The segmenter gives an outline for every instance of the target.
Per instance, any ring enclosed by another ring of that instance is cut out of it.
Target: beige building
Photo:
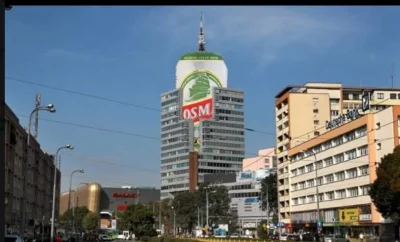
[[[276,161],[275,148],[270,148],[266,149],[263,149],[258,151],[258,156],[249,158],[243,159],[242,168],[243,171],[256,171],[261,169],[270,168],[276,168]]]
[[[361,106],[362,92],[371,94],[371,108],[369,113],[376,113],[380,110],[386,109],[376,115],[370,114],[366,115],[358,120],[365,120],[369,117],[376,120],[393,108],[387,109],[384,108],[395,105],[400,105],[400,89],[365,88],[355,87],[345,87],[340,84],[326,83],[309,83],[304,86],[291,86],[286,88],[276,96],[276,120],[278,171],[278,182],[280,218],[290,228],[294,220],[295,212],[306,211],[313,205],[293,205],[297,203],[302,202],[305,196],[310,196],[310,201],[315,198],[312,193],[308,194],[303,191],[292,190],[303,186],[303,182],[312,184],[312,174],[308,173],[303,179],[292,172],[302,172],[302,164],[306,165],[304,161],[297,163],[292,160],[301,155],[303,150],[313,148],[316,143],[329,140],[327,135],[332,139],[342,135],[340,130],[350,125],[341,120],[342,114],[347,114],[349,110],[356,114],[362,115]],[[355,167],[349,167],[350,163],[344,163],[336,168],[346,173],[348,169],[356,168],[358,172],[364,172],[361,164],[354,164]],[[340,148],[334,149],[343,152],[354,149],[359,153],[364,151],[361,143],[356,147],[349,147],[350,143],[346,143]],[[392,146],[387,146],[386,151],[390,152],[395,145],[392,137]],[[329,121],[336,123],[330,129],[326,128]],[[316,165],[311,161],[308,167],[303,167],[306,170]],[[381,219],[371,214],[374,223]],[[385,152],[380,152],[378,157],[373,158],[374,162],[380,159],[380,155]],[[335,205],[339,207],[345,205],[335,201]],[[334,178],[336,174],[333,168],[326,169],[332,171]],[[332,194],[326,194],[323,189],[323,198]],[[348,205],[353,203],[348,203],[348,199],[342,201]],[[385,138],[396,136],[391,133]],[[363,183],[357,183],[360,190]],[[318,159],[322,158],[321,155],[316,155]],[[331,175],[323,179],[331,179]],[[312,222],[310,218],[304,221]],[[342,127],[334,129],[337,125]],[[376,135],[381,135],[377,130]],[[365,199],[364,204],[369,204]],[[316,146],[317,150],[322,147]],[[330,153],[324,154],[329,157]],[[332,148],[329,152],[334,152]],[[369,166],[369,170],[374,169]]]
[[[6,145],[5,156],[5,196],[6,200],[5,211],[5,222],[9,227],[17,230],[20,228],[22,215],[22,207],[25,206],[26,221],[25,226],[26,230],[31,231],[35,229],[40,229],[39,225],[42,221],[44,216],[44,222],[45,226],[49,226],[51,216],[54,172],[54,156],[48,154],[41,149],[40,145],[35,138],[31,137],[30,158],[27,164],[27,131],[19,124],[19,120],[9,107],[5,104],[5,141]],[[56,199],[56,214],[58,214],[60,179],[61,174],[58,170],[57,180]],[[23,189],[24,181],[26,181],[26,202],[24,202]],[[24,176],[23,169],[26,169],[26,176]]]

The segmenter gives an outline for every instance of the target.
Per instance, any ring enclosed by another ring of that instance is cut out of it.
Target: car
[[[7,234],[5,237],[5,238],[4,242],[24,242],[23,238],[20,236],[16,234]]]
[[[344,235],[340,235],[336,234],[338,235],[328,235],[324,237],[324,242],[350,242],[350,239],[346,238],[346,236]]]
[[[315,234],[311,233],[305,233],[300,236],[302,236],[302,240],[305,241],[315,241],[316,239],[316,238]]]
[[[286,239],[288,241],[301,241],[301,239],[300,235],[296,234],[289,234]]]
[[[287,241],[288,234],[284,233],[280,235],[279,238],[281,241]]]

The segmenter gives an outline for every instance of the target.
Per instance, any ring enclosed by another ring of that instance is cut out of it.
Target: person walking
[[[359,234],[359,236],[360,242],[363,242],[364,240],[364,236],[362,232]]]

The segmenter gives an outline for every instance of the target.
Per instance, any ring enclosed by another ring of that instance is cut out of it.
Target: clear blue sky
[[[206,49],[223,54],[229,69],[229,87],[245,90],[246,127],[274,134],[274,95],[288,84],[303,84],[309,81],[338,82],[348,85],[390,86],[391,67],[394,62],[398,75],[400,67],[400,7],[178,7],[15,7],[6,13],[6,76],[105,97],[131,103],[159,109],[161,93],[173,89],[175,81],[175,66],[181,54],[196,48],[200,11],[205,13]],[[66,189],[70,172],[79,168],[85,169],[85,175],[75,175],[74,183],[97,181],[106,186],[119,186],[125,184],[159,187],[159,141],[41,121],[40,126],[39,140],[44,150],[52,152],[68,142],[76,146],[76,150],[63,152],[62,163],[63,178],[62,190]],[[26,84],[6,79],[6,100],[17,115],[26,115],[33,109],[35,93],[41,92],[43,103],[54,103],[58,110],[56,114],[42,113],[40,117],[156,137],[160,131],[160,116],[158,112],[118,104]],[[275,146],[274,136],[250,132],[246,136],[246,152],[255,154],[258,149]],[[27,119],[21,116],[21,123],[26,127]],[[399,86],[400,78],[396,77],[395,86]]]

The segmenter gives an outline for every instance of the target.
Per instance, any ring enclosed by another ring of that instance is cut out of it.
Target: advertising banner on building
[[[188,120],[192,120],[194,124],[194,138],[193,145],[194,151],[200,151],[201,138],[201,121],[212,119],[214,111],[213,108],[213,87],[227,87],[227,80],[228,72],[225,63],[220,55],[209,52],[194,52],[184,55],[178,63],[176,69],[176,87],[182,90],[182,118]]]
[[[101,218],[100,223],[100,228],[103,229],[112,229],[112,219],[110,218]]]

